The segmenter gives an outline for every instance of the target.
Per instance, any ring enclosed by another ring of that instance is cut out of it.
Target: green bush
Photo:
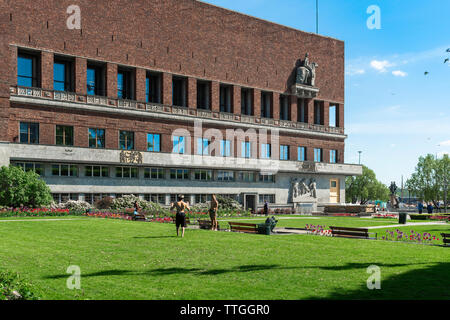
[[[37,300],[39,299],[36,293],[36,289],[29,283],[23,279],[17,274],[9,272],[0,272],[0,300]]]
[[[241,204],[237,201],[231,198],[218,195],[216,198],[217,198],[219,204],[219,208],[225,210],[243,210],[243,208]]]
[[[429,219],[431,215],[429,214],[410,214],[411,219],[414,220],[429,220]]]
[[[49,205],[52,201],[52,198],[50,189],[40,177],[39,175],[32,171],[25,172],[23,169],[15,166],[6,167],[2,166],[0,169],[0,205],[8,207],[31,207],[35,208]]]
[[[111,197],[106,197],[94,203],[96,208],[101,210],[106,209],[110,209],[113,203],[114,199]]]

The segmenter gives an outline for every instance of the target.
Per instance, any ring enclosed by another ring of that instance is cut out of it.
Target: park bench
[[[138,215],[134,215],[133,218],[134,221],[146,221],[146,216],[143,214],[136,214]]]
[[[229,222],[230,228],[231,231],[249,233],[258,233],[258,224],[241,223],[233,222]]]
[[[450,245],[450,233],[441,233],[442,239],[445,247],[446,246],[450,246],[449,243]]]
[[[366,228],[358,228],[338,227],[330,226],[330,228],[332,232],[332,236],[335,237],[360,238],[365,239],[377,239],[377,233],[371,232]],[[371,233],[372,234],[376,235],[374,237],[370,237]]]
[[[212,226],[212,224],[211,220],[198,220],[198,222],[200,229],[211,230]],[[220,230],[220,226],[218,223],[217,228],[219,230]]]

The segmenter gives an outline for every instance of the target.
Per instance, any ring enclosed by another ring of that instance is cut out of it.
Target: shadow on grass
[[[175,238],[178,236],[174,235],[172,236],[150,236],[144,237],[146,236],[138,237],[132,237],[135,239],[158,239],[171,238]]]
[[[368,290],[366,282],[362,283],[359,289],[349,291],[336,289],[332,293],[325,297],[320,297],[320,299],[354,300],[446,300],[450,299],[450,262],[437,263],[427,268],[410,270],[406,272],[386,278],[383,277],[383,264],[378,265],[381,269],[381,290]],[[316,297],[310,297],[307,299],[319,299]],[[371,276],[367,273],[367,279]]]

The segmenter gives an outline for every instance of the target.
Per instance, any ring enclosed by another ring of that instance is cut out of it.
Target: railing
[[[156,113],[172,114],[207,119],[213,119],[233,122],[253,124],[310,131],[344,135],[344,128],[338,127],[330,127],[319,125],[297,122],[282,120],[278,120],[267,118],[259,118],[252,116],[213,111],[201,109],[192,109],[184,107],[166,105],[155,103],[151,103],[100,96],[83,95],[76,93],[63,92],[38,88],[16,86],[9,89],[12,96],[23,96],[48,100],[60,101],[81,104],[111,107],[123,109],[133,109]]]

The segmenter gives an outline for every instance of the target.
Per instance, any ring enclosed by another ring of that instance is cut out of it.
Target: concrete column
[[[42,53],[41,51],[41,71],[40,69],[41,77],[41,88],[51,90],[53,90],[53,74],[54,54],[51,52],[47,52],[43,51]]]
[[[83,58],[78,58],[78,56],[75,60],[75,89],[76,93],[82,95],[86,95],[87,91],[87,60]]]
[[[166,105],[172,105],[172,74],[166,73],[162,73],[162,103]]]
[[[117,78],[118,68],[117,64],[109,63],[107,63],[106,78],[106,96],[110,97],[111,98],[117,98],[118,94],[118,89]]]
[[[136,71],[136,78],[135,82],[136,92],[136,100],[139,101],[145,101],[146,97],[146,70],[141,68],[137,68]]]
[[[0,142],[0,167],[3,166],[8,166],[10,163],[10,153],[9,144],[7,143]]]

